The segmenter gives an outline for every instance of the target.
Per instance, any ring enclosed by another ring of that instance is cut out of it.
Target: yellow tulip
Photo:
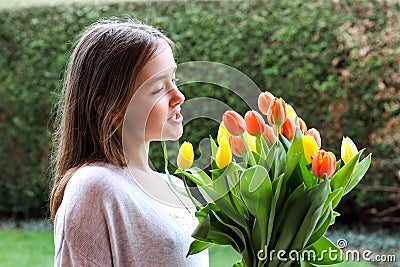
[[[245,132],[245,137],[246,135],[247,142],[251,151],[255,151],[256,153],[256,137],[251,135],[247,132]]]
[[[312,157],[314,157],[319,150],[318,145],[314,138],[310,135],[306,135],[302,137],[304,153],[306,161],[309,165],[312,161]]]
[[[193,163],[194,158],[194,154],[193,147],[191,143],[185,141],[180,147],[177,159],[177,164],[180,169],[187,169],[191,167]]]
[[[229,141],[229,139],[230,134],[229,133],[226,129],[226,127],[225,127],[223,122],[221,122],[218,130],[217,141],[219,145],[220,141],[220,138],[221,140],[222,136],[226,136]]]
[[[216,165],[221,169],[225,167],[231,162],[232,158],[232,152],[231,148],[229,144],[228,138],[226,136],[222,136],[220,140],[218,149],[216,155],[215,162],[216,160]]]
[[[294,119],[298,116],[297,115],[294,109],[291,105],[286,103],[286,107],[287,117],[292,118],[290,119],[296,120]]]
[[[357,148],[353,141],[348,137],[343,137],[342,143],[341,146],[341,157],[343,161],[345,164],[353,158],[358,152]]]

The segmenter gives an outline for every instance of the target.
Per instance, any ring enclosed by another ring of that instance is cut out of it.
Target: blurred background
[[[331,236],[346,237],[350,246],[388,253],[397,253],[397,264],[391,263],[384,266],[400,266],[400,95],[400,2],[394,1],[288,0],[278,1],[125,1],[0,0],[0,243],[0,266],[52,266],[51,224],[48,218],[49,180],[48,174],[54,106],[58,98],[67,61],[79,33],[86,27],[100,18],[115,16],[136,18],[159,28],[176,43],[177,64],[189,61],[213,61],[228,65],[244,73],[261,88],[285,99],[306,122],[309,128],[316,127],[322,135],[322,146],[340,156],[340,146],[343,135],[351,137],[359,148],[366,147],[366,153],[372,153],[372,164],[366,176],[359,186],[343,199],[338,209],[341,215],[331,229]],[[180,87],[187,99],[203,96],[219,99],[243,115],[248,108],[246,104],[227,89],[208,84],[195,84]],[[190,140],[196,148],[202,138],[216,134],[218,123],[204,118],[194,120],[185,126],[183,140]],[[44,244],[37,259],[22,259],[19,254],[8,256],[15,240],[21,240],[16,250],[36,250]],[[150,157],[155,167],[162,170],[163,160],[159,144],[153,144]],[[215,256],[214,266],[232,266],[225,262],[217,263]],[[232,253],[223,249],[223,255]]]

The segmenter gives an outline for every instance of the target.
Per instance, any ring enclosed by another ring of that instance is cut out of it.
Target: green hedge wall
[[[393,206],[393,198],[384,194],[366,194],[367,190],[379,190],[378,185],[399,186],[400,142],[399,72],[400,54],[398,39],[400,4],[361,1],[343,4],[326,1],[312,1],[308,3],[298,0],[291,1],[207,2],[150,2],[74,6],[39,7],[0,12],[0,156],[0,216],[31,217],[46,215],[47,200],[49,196],[47,171],[51,132],[51,112],[58,95],[67,59],[77,35],[85,27],[100,18],[115,16],[132,16],[160,28],[176,43],[178,63],[197,60],[221,62],[246,73],[262,90],[269,90],[293,105],[309,126],[318,128],[323,136],[323,146],[334,151],[338,156],[342,134],[349,135],[361,147],[367,147],[367,151],[373,153],[373,165],[361,188],[344,202],[342,209],[345,216],[350,205],[360,220],[374,212]],[[181,87],[187,99],[201,96],[214,97],[226,103],[243,114],[247,108],[245,104],[226,90],[212,85],[200,84]],[[183,139],[192,141],[196,144],[203,138],[216,133],[216,123],[205,119],[200,119],[187,124]],[[162,159],[159,146],[152,146],[152,158],[155,166],[161,169]]]

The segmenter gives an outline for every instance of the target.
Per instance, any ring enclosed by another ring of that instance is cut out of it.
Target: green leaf
[[[286,159],[286,163],[287,165],[285,173],[286,179],[290,179],[289,178],[292,174],[300,159],[303,154],[303,143],[301,138],[297,138],[296,140],[295,138],[287,153]]]
[[[330,225],[331,221],[333,217],[333,213],[332,208],[328,208],[330,209],[326,209],[325,211],[318,222],[313,233],[309,239],[306,245],[307,246],[311,245],[312,244],[322,237],[326,232]],[[330,205],[329,205],[330,207],[332,206]]]
[[[183,174],[197,184],[197,185],[202,186],[212,183],[212,181],[211,179],[204,171],[197,167],[193,167],[189,169],[188,170],[188,171],[184,171],[180,169],[177,169],[175,173],[181,173]],[[189,172],[190,172],[191,175],[186,174]]]
[[[310,188],[314,186],[314,179],[316,179],[308,168],[306,160],[303,154],[300,159],[300,166],[301,174],[303,178],[303,180],[307,188]]]
[[[189,250],[186,256],[187,258],[189,255],[193,255],[202,252],[202,251],[211,247],[215,245],[212,243],[198,240],[194,240],[190,245]]]
[[[232,231],[238,236],[236,237],[235,235],[235,240],[240,250],[237,250],[238,253],[242,253],[246,250],[248,249],[249,243],[248,244],[249,237],[246,231],[246,229],[240,228],[239,229],[239,225],[238,225],[229,218],[225,216],[224,216],[223,212],[215,212],[213,214],[217,220],[221,223],[226,227]]]
[[[315,267],[316,265],[310,263],[305,261],[301,261],[300,264],[301,267]]]
[[[343,254],[341,250],[337,247],[328,239],[324,236],[321,237],[321,238],[308,247],[301,251],[303,252],[304,250],[309,251],[314,251],[316,257],[311,257],[313,253],[305,254],[306,255],[310,255],[310,259],[308,259],[304,260],[312,264],[323,265],[328,265],[343,262]],[[337,260],[336,258],[330,256],[337,256]],[[329,251],[330,253],[327,252]]]
[[[280,141],[278,141],[273,145],[277,147],[275,147],[274,159],[273,168],[271,168],[273,171],[273,180],[274,180],[285,172],[286,168],[286,151],[284,147]]]
[[[277,147],[275,144],[270,147],[272,148],[267,149],[265,158],[260,159],[260,160],[258,164],[262,166],[268,171],[270,171],[273,165],[275,156],[275,152]]]
[[[272,200],[270,213],[268,223],[268,227],[266,245],[267,247],[271,243],[271,239],[274,227],[276,227],[274,224],[277,207],[278,200],[280,196],[280,192],[282,187],[283,179],[283,175],[280,176],[280,177],[276,179],[273,183],[273,195]]]
[[[341,187],[337,189],[333,192],[338,192],[334,197],[332,200],[332,208],[335,209],[340,202],[341,199],[343,195],[344,189],[345,188]]]
[[[205,199],[209,202],[213,201],[220,209],[226,215],[235,222],[241,226],[246,229],[247,227],[247,223],[245,218],[247,217],[246,212],[242,207],[240,199],[233,194],[229,195],[228,194],[222,195],[214,190],[212,186],[204,186],[199,188],[200,191]]]
[[[266,243],[267,229],[268,221],[272,198],[272,186],[268,172],[264,167],[258,165],[248,169],[241,175],[240,182],[240,191],[243,200],[250,213],[254,216],[256,221],[254,226],[259,236],[253,235],[257,238],[253,241],[256,248],[262,249]]]
[[[286,153],[289,149],[291,145],[291,142],[285,137],[281,134],[279,134],[279,140],[280,142],[283,146],[285,150]]]
[[[195,171],[193,174],[187,171],[185,171],[181,169],[177,169],[175,172],[175,174],[183,174],[188,178],[199,186],[205,186],[210,183],[211,183],[211,179],[208,179],[202,176],[199,172]],[[208,175],[207,177],[209,178]],[[189,170],[190,172],[190,169]]]
[[[213,216],[208,216],[202,220],[194,231],[192,236],[198,240],[206,242],[209,242],[221,245],[230,245],[237,251],[243,250],[243,247],[240,247],[236,240],[240,240],[236,233],[231,230],[225,226],[220,222]]]
[[[331,202],[333,202],[337,197],[342,195],[343,192],[343,188],[339,188],[329,194],[328,198],[325,203],[323,211],[323,214],[329,206]]]
[[[350,181],[346,187],[344,193],[344,195],[351,191],[355,186],[359,183],[366,173],[370,165],[371,161],[371,154],[370,154],[365,158],[362,161],[356,165]]]
[[[245,267],[243,261],[239,261],[234,264],[233,263],[233,267]]]
[[[311,190],[308,197],[312,201],[311,205],[307,212],[305,216],[294,240],[291,246],[291,250],[299,250],[304,247],[314,231],[322,214],[323,214],[325,204],[329,196],[329,182],[330,181],[326,180],[317,187],[316,190],[311,193]]]
[[[340,169],[331,177],[331,185],[332,191],[333,191],[341,187],[346,187],[349,182],[355,167],[358,161],[361,154],[365,149],[364,149],[360,151],[355,155],[355,156]]]
[[[306,197],[307,191],[304,184],[299,186],[287,197],[282,193],[285,188],[285,182],[284,178],[283,184],[281,189],[280,196],[278,202],[284,197],[283,207],[280,207],[275,215],[274,226],[273,233],[272,233],[270,246],[274,246],[277,251],[281,249],[286,250],[288,249],[295,236],[296,233],[305,215],[308,208],[311,203],[306,201]],[[291,220],[287,220],[287,218],[291,218]],[[280,233],[286,233],[283,235]]]
[[[208,203],[206,206],[195,212],[195,216],[201,221],[208,216],[211,212],[212,211],[218,211],[220,210],[218,206],[217,206],[213,203]]]

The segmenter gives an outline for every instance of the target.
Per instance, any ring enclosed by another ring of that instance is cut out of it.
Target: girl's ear
[[[101,117],[103,108],[104,102],[104,98],[103,96],[100,96],[96,97],[96,98],[94,102],[94,109],[99,117],[100,115]]]

